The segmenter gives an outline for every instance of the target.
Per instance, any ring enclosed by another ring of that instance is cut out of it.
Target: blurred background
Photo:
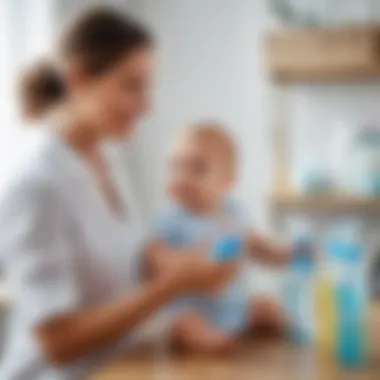
[[[144,120],[134,140],[120,152],[129,187],[136,195],[147,222],[163,200],[163,179],[166,148],[176,130],[198,119],[215,118],[225,123],[235,134],[240,144],[241,160],[241,176],[236,191],[249,210],[256,227],[286,240],[289,218],[301,215],[314,225],[321,243],[331,224],[339,224],[342,218],[356,219],[368,266],[368,279],[374,294],[380,293],[380,263],[376,264],[380,249],[380,25],[380,2],[375,0],[271,0],[124,0],[120,1],[105,1],[131,13],[152,27],[157,39],[157,73],[151,115]],[[0,182],[30,143],[31,132],[22,128],[18,120],[14,99],[14,77],[24,63],[40,54],[51,54],[50,44],[61,24],[81,7],[102,2],[69,0],[2,0],[0,4],[0,126]],[[259,269],[255,280],[265,291],[278,292],[278,277]],[[7,302],[6,288],[0,287],[1,314],[4,319]]]

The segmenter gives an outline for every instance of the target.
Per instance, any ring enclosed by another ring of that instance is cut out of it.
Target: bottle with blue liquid
[[[300,345],[308,344],[313,341],[314,329],[314,309],[313,304],[314,270],[315,246],[314,237],[311,226],[309,221],[305,219],[303,220],[298,219],[296,223],[293,223],[292,229],[293,241],[293,258],[288,269],[284,290],[285,291],[284,298],[287,311],[290,336],[293,343]]]
[[[331,236],[330,236],[327,249],[330,268],[335,296],[336,310],[335,353],[341,365],[347,367],[356,366],[360,366],[366,363],[367,354],[366,351],[366,323],[367,301],[363,252],[359,239],[360,225],[356,220],[345,220],[333,227]]]

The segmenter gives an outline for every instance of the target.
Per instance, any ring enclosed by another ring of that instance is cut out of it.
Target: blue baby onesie
[[[225,205],[223,214],[216,218],[210,218],[192,214],[177,204],[170,204],[159,217],[156,226],[156,232],[159,238],[176,247],[184,247],[208,241],[214,242],[229,233],[244,234],[248,227],[248,222],[242,211],[235,202],[228,200]],[[247,323],[250,294],[248,284],[248,274],[242,266],[236,277],[218,294],[211,296],[192,295],[182,298],[174,303],[179,313],[189,310],[198,311],[203,315],[214,325],[225,331],[233,333],[239,333],[246,327]]]

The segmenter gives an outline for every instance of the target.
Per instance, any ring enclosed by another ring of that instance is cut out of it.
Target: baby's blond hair
[[[183,137],[196,140],[198,143],[206,145],[211,149],[213,149],[220,155],[220,159],[224,161],[227,167],[233,172],[236,170],[237,158],[237,148],[235,140],[231,133],[220,123],[213,121],[202,121],[191,125],[185,129],[184,135]]]

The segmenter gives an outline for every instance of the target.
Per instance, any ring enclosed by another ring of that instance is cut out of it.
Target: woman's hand
[[[238,262],[219,263],[212,260],[208,255],[208,249],[205,247],[195,247],[190,249],[186,249],[185,252],[177,252],[177,254],[172,256],[172,259],[166,270],[162,274],[172,285],[174,289],[178,294],[189,293],[212,293],[218,291],[230,279],[236,274]]]

